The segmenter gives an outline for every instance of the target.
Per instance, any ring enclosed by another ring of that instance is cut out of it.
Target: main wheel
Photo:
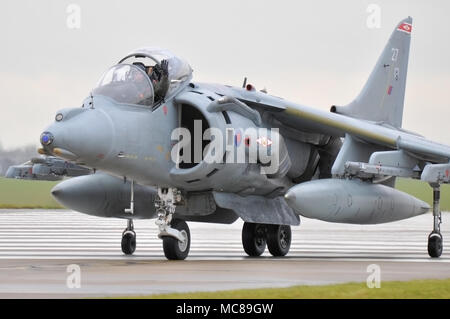
[[[291,239],[292,235],[291,233],[291,229],[289,225],[269,225],[267,233],[267,243],[269,251],[273,256],[285,256],[289,251],[291,243]]]
[[[261,255],[265,251],[266,245],[266,231],[267,225],[252,223],[245,222],[243,227],[242,234],[242,239],[243,247],[246,253],[250,256],[256,257]]]
[[[135,252],[136,246],[136,235],[134,231],[127,230],[123,233],[122,237],[121,246],[122,248],[122,252],[127,255],[131,255]]]
[[[441,256],[443,249],[443,239],[441,234],[436,232],[433,232],[429,235],[428,240],[428,250],[429,256],[433,258],[437,258]]]
[[[172,260],[184,260],[188,256],[190,248],[190,233],[189,228],[186,222],[182,220],[178,219],[173,219],[170,226],[175,229],[181,232],[184,238],[185,239],[181,242],[177,239],[173,237],[167,236],[163,237],[163,247],[164,253],[167,259]]]

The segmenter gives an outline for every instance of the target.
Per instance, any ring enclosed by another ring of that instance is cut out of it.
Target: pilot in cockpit
[[[153,66],[146,67],[142,62],[138,62],[132,63],[140,68],[145,72],[146,72],[150,79],[154,90],[155,102],[158,102],[164,99],[169,87],[168,60],[162,60],[160,65],[156,64]]]
[[[164,99],[165,96],[169,87],[169,82],[168,61],[166,60],[162,60],[160,65],[158,64],[148,68],[147,72],[152,82],[154,88],[155,100],[157,102]]]

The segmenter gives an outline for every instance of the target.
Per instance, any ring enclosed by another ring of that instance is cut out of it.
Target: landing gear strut
[[[158,197],[155,203],[155,205],[158,217],[155,224],[159,227],[159,232],[158,237],[163,240],[163,247],[166,258],[170,260],[183,260],[188,256],[190,248],[190,233],[189,228],[185,221],[178,219],[173,219],[173,215],[175,212],[176,205],[182,201],[181,194],[176,188],[158,188]]]
[[[122,239],[121,244],[122,252],[127,255],[132,255],[134,252],[136,248],[136,234],[134,231],[133,219],[128,219],[127,222],[127,227],[124,231],[122,235]]]
[[[429,184],[433,189],[433,230],[428,238],[428,252],[430,257],[435,258],[440,257],[442,253],[443,249],[443,240],[442,236],[440,232],[440,225],[442,221],[441,217],[440,204],[440,184]]]
[[[245,252],[250,256],[255,257],[262,255],[268,245],[269,251],[272,255],[277,257],[286,255],[289,251],[291,243],[291,229],[289,225],[272,225],[253,223],[245,222],[242,231],[242,241]]]

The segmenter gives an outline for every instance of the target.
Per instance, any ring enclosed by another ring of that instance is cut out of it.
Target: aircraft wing
[[[332,173],[339,176],[351,175],[362,178],[380,178],[391,176],[417,178],[430,183],[450,183],[450,146],[432,141],[414,133],[409,132],[385,122],[372,121],[345,114],[338,114],[334,108],[328,112],[310,107],[284,101],[265,100],[260,97],[260,101],[237,95],[237,99],[251,107],[276,118],[283,125],[307,132],[345,137],[344,144],[333,166]]]
[[[324,134],[343,137],[350,135],[368,143],[381,145],[391,149],[404,150],[418,157],[438,163],[448,162],[450,159],[450,147],[445,145],[428,140],[418,135],[393,126],[383,121],[372,121],[368,119],[362,119],[350,114],[339,114],[333,106],[331,112],[328,112],[315,108],[290,102],[283,99],[259,92],[246,92],[245,89],[217,86],[208,88],[216,92],[225,97],[232,97],[259,111],[264,116],[271,116],[287,127],[291,127],[306,132]]]
[[[450,146],[431,141],[411,132],[407,132],[401,129],[390,126],[383,123],[360,119],[346,115],[329,112],[297,104],[287,104],[283,102],[276,105],[249,100],[238,97],[239,100],[254,108],[258,108],[264,112],[268,113],[282,123],[288,126],[299,128],[304,131],[344,137],[346,135],[350,135],[366,142],[385,146],[394,149],[402,149],[412,153],[420,157],[431,157],[438,162],[448,162],[450,159]]]
[[[340,136],[349,135],[369,143],[382,145],[393,149],[404,150],[414,154],[419,157],[431,157],[430,161],[443,162],[448,162],[450,159],[450,147],[445,145],[428,140],[420,136],[405,132],[396,128],[383,125],[383,123],[378,123],[354,118],[347,116],[334,113],[329,113],[299,106],[290,106],[283,111],[281,121],[290,116],[289,123],[296,123],[297,125],[306,127],[309,129],[336,134]]]

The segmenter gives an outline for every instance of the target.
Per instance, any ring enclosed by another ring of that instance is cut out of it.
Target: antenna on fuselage
[[[89,103],[90,104],[90,108],[93,109],[94,107],[94,103],[92,91],[90,93],[90,99],[91,99]]]
[[[244,80],[242,88],[246,88],[247,82],[247,77],[244,77]]]

